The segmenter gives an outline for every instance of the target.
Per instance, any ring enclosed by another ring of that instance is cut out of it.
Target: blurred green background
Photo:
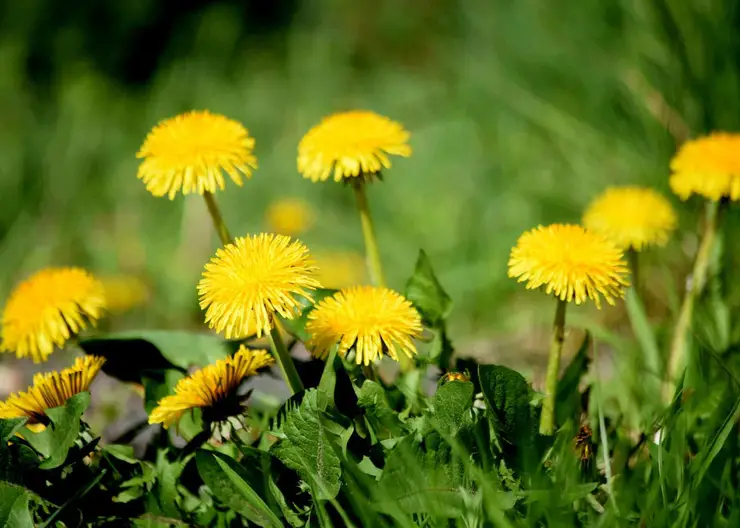
[[[546,296],[524,291],[505,275],[509,250],[523,231],[541,223],[578,221],[585,204],[608,185],[630,183],[651,184],[668,194],[668,162],[681,139],[716,129],[737,130],[740,117],[740,9],[736,0],[608,0],[597,2],[558,2],[551,0],[378,0],[371,2],[328,0],[223,1],[128,0],[124,2],[0,1],[0,237],[3,298],[20,279],[46,265],[80,265],[102,274],[130,274],[147,280],[152,300],[143,312],[115,324],[178,328],[202,323],[194,284],[218,243],[202,200],[193,196],[171,200],[151,197],[136,176],[136,152],[149,129],[160,120],[190,109],[209,109],[243,122],[255,138],[260,169],[242,188],[231,185],[218,197],[231,230],[237,235],[266,229],[265,210],[277,199],[297,196],[316,209],[316,223],[301,237],[315,252],[362,251],[362,240],[351,194],[339,184],[311,184],[295,171],[296,146],[303,134],[326,114],[352,108],[368,108],[402,122],[412,132],[413,157],[396,161],[383,182],[369,190],[390,285],[402,289],[420,247],[426,250],[455,303],[452,321],[459,342],[508,336],[549,319],[552,306]],[[693,254],[698,203],[678,204],[686,230],[665,249],[649,255],[648,289],[680,289],[680,280]]]

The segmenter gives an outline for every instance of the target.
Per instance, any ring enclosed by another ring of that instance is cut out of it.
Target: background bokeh
[[[351,194],[339,184],[313,184],[297,175],[296,146],[302,135],[326,113],[364,107],[398,120],[412,132],[413,157],[396,161],[383,182],[369,190],[390,285],[400,289],[412,271],[418,247],[426,250],[456,305],[451,320],[457,345],[513,355],[532,341],[532,322],[545,329],[552,307],[547,298],[524,291],[505,275],[508,252],[521,232],[540,223],[577,222],[586,203],[609,184],[644,183],[668,193],[668,161],[681,139],[716,129],[737,129],[740,116],[740,8],[736,1],[607,0],[598,2],[559,2],[548,0],[377,0],[369,3],[334,0],[181,0],[61,3],[48,0],[3,1],[0,5],[0,293],[3,299],[18,280],[46,265],[81,265],[103,275],[129,275],[145,281],[150,301],[144,308],[107,323],[111,327],[196,327],[202,323],[194,285],[218,242],[201,198],[154,199],[136,177],[136,152],[149,129],[160,120],[190,109],[208,109],[244,122],[255,139],[260,168],[242,189],[232,185],[218,196],[231,231],[238,235],[268,228],[264,213],[278,199],[299,198],[314,209],[313,225],[300,237],[316,252],[355,262],[352,252],[362,252],[362,240]],[[647,255],[654,268],[646,274],[647,290],[666,290],[675,299],[694,248],[698,202],[680,206],[684,231],[657,257]],[[673,307],[657,304],[651,310],[669,312]],[[619,309],[598,316],[619,319]]]

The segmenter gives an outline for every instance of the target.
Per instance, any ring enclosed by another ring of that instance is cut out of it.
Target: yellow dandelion
[[[728,198],[734,201],[740,200],[740,134],[719,132],[711,135],[688,141],[683,144],[671,162],[671,170],[670,185],[673,191],[682,199],[686,200],[693,194],[698,194],[714,201],[724,198]]]
[[[556,224],[545,227],[540,226],[523,234],[511,252],[509,263],[509,276],[517,278],[519,282],[526,282],[527,289],[534,289],[544,286],[547,294],[553,294],[562,301],[580,304],[591,298],[600,309],[600,296],[604,297],[609,304],[615,304],[615,299],[624,297],[624,288],[629,284],[627,280],[628,269],[621,250],[611,241],[599,234],[587,230],[580,226]]]
[[[55,346],[62,347],[74,335],[87,328],[88,323],[93,324],[100,318],[106,305],[103,287],[100,282],[85,270],[78,268],[47,268],[35,274],[20,284],[12,293],[5,307],[3,314],[2,342],[0,346],[3,351],[14,352],[18,358],[29,357],[36,363],[46,360],[53,351]]]
[[[313,225],[315,218],[314,212],[310,205],[303,200],[290,198],[276,201],[269,206],[266,212],[266,220],[271,230],[277,233],[289,236],[294,236],[303,233]]]
[[[387,118],[370,111],[349,111],[328,116],[306,134],[299,144],[297,161],[298,171],[306,178],[315,182],[328,180],[332,173],[335,181],[362,176],[367,177],[376,174],[383,168],[391,168],[391,163],[388,155],[411,156],[411,149],[408,144],[409,134],[402,125]]]
[[[224,116],[204,111],[192,111],[162,121],[149,133],[136,156],[143,160],[136,175],[146,184],[146,189],[155,196],[168,195],[172,200],[180,190],[184,194],[196,193],[202,195],[207,192],[211,193],[225,188],[224,172],[238,185],[242,186],[242,176],[249,178],[253,169],[257,169],[257,162],[253,152],[255,141],[241,124]]]
[[[37,427],[31,429],[42,429],[48,421],[45,410],[63,406],[70,397],[88,390],[93,380],[105,362],[103,357],[89,355],[76,358],[74,365],[59,372],[39,373],[35,374],[32,386],[25,391],[12,394],[4,401],[0,403],[0,419],[27,417],[29,425]]]
[[[259,369],[274,364],[274,359],[264,350],[253,351],[241,345],[239,351],[233,356],[216,362],[203,368],[180,380],[175,388],[175,394],[167,396],[160,400],[149,417],[149,424],[163,423],[165,429],[179,421],[183,414],[192,409],[200,408],[204,410],[204,421],[209,422],[223,421],[230,416],[240,415],[243,410],[241,399],[236,391],[243,379],[256,375]]]
[[[583,225],[588,229],[602,234],[617,244],[620,248],[640,250],[649,245],[665,245],[671,233],[677,226],[677,216],[668,200],[653,189],[635,186],[626,186],[607,189],[591,203],[584,214]]]
[[[326,358],[333,346],[339,344],[338,354],[343,357],[354,346],[356,363],[368,365],[381,357],[384,352],[395,360],[399,360],[399,351],[411,358],[417,352],[413,339],[421,335],[422,328],[420,315],[408,300],[401,295],[387,288],[368,286],[356,286],[341,290],[334,295],[319,302],[309,314],[306,329],[311,336],[308,345],[317,357]]]
[[[223,333],[227,339],[239,339],[255,334],[259,337],[273,327],[273,314],[276,313],[290,320],[301,308],[300,297],[311,299],[311,291],[321,286],[312,275],[314,268],[306,246],[284,235],[264,234],[240,238],[220,249],[207,265],[198,286],[201,308],[206,310],[206,322],[219,333]]]
[[[318,271],[318,279],[323,287],[337,289],[359,284],[365,282],[367,277],[365,260],[362,254],[353,252],[331,251],[333,252],[320,253],[316,255],[316,260]]]
[[[149,289],[145,282],[138,277],[125,275],[115,275],[117,276],[102,277],[100,280],[104,289],[107,310],[112,313],[120,313],[128,311],[136,307],[146,304],[149,300],[150,294]]]

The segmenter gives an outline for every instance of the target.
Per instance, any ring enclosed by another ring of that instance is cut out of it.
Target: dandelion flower
[[[611,241],[599,234],[587,230],[580,226],[556,224],[545,227],[540,226],[523,234],[511,252],[509,263],[509,277],[518,278],[518,282],[526,282],[527,289],[534,289],[544,286],[547,294],[553,294],[562,301],[580,304],[591,298],[600,309],[602,295],[610,305],[615,303],[615,298],[623,298],[624,289],[628,284],[627,277],[628,269],[621,250]]]
[[[85,270],[78,268],[49,268],[35,274],[20,284],[12,293],[5,307],[3,314],[2,343],[0,347],[5,351],[14,352],[18,358],[29,357],[36,363],[46,360],[53,351],[55,346],[62,347],[73,336],[100,318],[106,305],[103,287],[100,282]]]
[[[315,217],[314,212],[308,203],[299,199],[282,199],[270,204],[266,212],[266,220],[271,230],[277,233],[289,236],[294,236],[303,233],[314,223]]]
[[[167,195],[172,200],[180,190],[184,194],[196,193],[202,195],[207,192],[211,193],[225,188],[224,172],[238,185],[242,186],[242,176],[248,179],[257,165],[253,150],[255,141],[241,124],[224,116],[204,111],[191,111],[160,122],[148,135],[136,156],[142,160],[137,176],[146,184],[146,189],[155,196]]]
[[[671,232],[675,229],[677,222],[676,214],[667,199],[653,189],[634,186],[609,188],[594,200],[586,210],[583,220],[584,226],[589,230],[600,233],[624,249],[632,248],[638,251],[649,245],[665,245]]]
[[[241,414],[243,409],[237,390],[243,379],[256,375],[259,369],[274,364],[274,359],[264,350],[253,351],[241,345],[239,351],[233,356],[216,362],[203,368],[180,380],[175,388],[175,394],[167,396],[160,400],[148,419],[150,424],[162,423],[166,428],[178,422],[185,412],[198,408],[204,409],[204,419],[208,422],[220,422],[229,417]]]
[[[688,199],[692,194],[698,194],[714,201],[718,201],[722,198],[728,198],[734,201],[740,200],[740,134],[719,132],[711,135],[688,141],[683,144],[671,162],[671,170],[670,185],[673,191],[684,200]]]
[[[227,339],[240,339],[254,334],[258,337],[271,329],[274,312],[290,320],[300,310],[301,304],[299,298],[311,299],[311,291],[321,286],[312,275],[314,268],[306,246],[283,235],[261,234],[237,239],[216,252],[216,256],[207,264],[198,288],[201,308],[206,310],[206,322],[219,333],[223,333]]]
[[[100,370],[106,360],[102,357],[89,355],[76,358],[74,365],[60,372],[36,373],[33,379],[33,385],[24,392],[12,393],[4,402],[0,402],[0,419],[27,417],[29,426],[39,426],[32,429],[41,429],[49,422],[45,410],[63,406],[70,397],[88,390],[93,380]]]
[[[147,303],[150,297],[150,293],[146,283],[137,277],[124,275],[115,275],[117,276],[102,277],[100,280],[104,289],[107,310],[111,313],[122,313]]]
[[[422,328],[420,315],[408,300],[401,295],[387,288],[368,286],[356,286],[341,290],[334,295],[319,302],[309,314],[306,329],[311,336],[308,344],[317,357],[326,358],[334,345],[339,344],[338,354],[343,357],[354,346],[356,363],[368,365],[381,357],[384,352],[398,362],[399,351],[410,357],[417,353],[413,340],[421,334]]]
[[[335,181],[377,174],[381,169],[391,167],[389,155],[411,156],[411,149],[408,144],[409,134],[402,125],[387,118],[370,111],[349,111],[328,116],[304,136],[299,145],[297,162],[298,170],[304,177],[313,181],[326,181],[332,174]]]

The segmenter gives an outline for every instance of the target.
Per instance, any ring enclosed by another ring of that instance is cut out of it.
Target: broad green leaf
[[[80,428],[80,418],[89,405],[91,395],[87,392],[82,392],[71,397],[64,406],[45,410],[51,422],[43,431],[35,433],[26,428],[23,431],[22,435],[36,451],[43,455],[46,459],[38,466],[43,469],[52,469],[58,467],[64,463],[70,449],[74,444],[78,436]]]
[[[588,352],[591,342],[590,334],[587,333],[583,343],[566,368],[558,384],[556,400],[557,402],[556,406],[557,424],[564,424],[569,418],[578,421],[581,408],[581,395],[579,387],[582,378],[587,372],[590,361],[588,356]]]
[[[29,509],[29,492],[23,487],[0,481],[0,526],[7,528],[33,528],[34,524]]]
[[[452,381],[439,387],[433,398],[433,411],[432,420],[435,427],[445,435],[455,436],[462,428],[471,423],[470,410],[472,406],[474,387],[471,382]]]
[[[517,447],[531,443],[536,430],[536,422],[530,401],[532,398],[531,391],[525,379],[518,373],[506,367],[495,365],[479,365],[479,377],[482,391],[490,414],[496,426],[496,431],[504,441]]]
[[[6,442],[27,422],[27,418],[13,418],[9,419],[4,419],[0,420],[0,443],[4,444]]]
[[[323,500],[334,499],[340,490],[341,462],[334,446],[340,446],[346,427],[333,421],[325,411],[327,403],[321,397],[321,392],[315,389],[308,389],[299,405],[289,409],[282,425],[283,438],[272,447],[271,451],[287,466],[296,471],[305,482],[316,484],[319,494],[318,498]]]
[[[440,326],[448,316],[452,306],[452,301],[439,282],[433,270],[430,262],[425,252],[420,249],[413,276],[408,281],[405,288],[405,296],[419,311],[427,325],[436,328]]]
[[[160,511],[166,516],[178,519],[179,515],[178,502],[179,494],[177,490],[177,483],[181,475],[184,465],[183,461],[170,462],[167,458],[167,452],[161,449],[157,454],[157,458],[155,466],[155,471],[157,476],[156,483],[153,489],[153,496]]]
[[[358,395],[358,406],[365,411],[365,416],[368,422],[373,429],[378,438],[385,439],[395,436],[399,436],[406,433],[404,424],[399,420],[398,415],[389,405],[384,389],[376,382],[367,379],[363,384]]]
[[[117,459],[130,464],[138,464],[139,460],[135,456],[133,447],[128,445],[109,444],[103,447],[103,452]]]
[[[221,454],[202,450],[196,453],[196,462],[199,473],[214,495],[225,505],[243,515],[251,521],[261,526],[279,528],[284,525],[277,516],[251,486],[247,483],[248,477],[245,470],[232,459]]]

